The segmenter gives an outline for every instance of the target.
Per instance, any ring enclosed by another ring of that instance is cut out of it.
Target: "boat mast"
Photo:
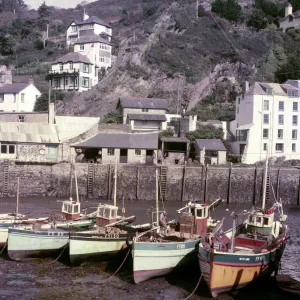
[[[114,200],[113,205],[116,206],[116,202],[117,186],[117,159],[115,159],[115,163],[114,178]]]
[[[233,254],[235,245],[234,241],[235,243],[236,227],[236,220],[237,216],[234,212],[233,219],[232,233],[231,240],[231,251]]]
[[[267,147],[267,149],[266,160],[264,173],[263,184],[263,190],[262,205],[262,209],[265,209],[266,193],[266,185],[267,181],[268,165],[268,151],[269,151]]]
[[[156,166],[156,219],[157,225],[155,226],[158,226],[159,222],[159,213],[158,200],[159,196],[158,198],[158,187],[159,189],[158,184],[159,186],[158,181],[158,169]]]
[[[73,173],[73,164],[71,161],[70,179],[70,199],[72,199],[72,192],[73,186],[72,188]]]
[[[16,211],[16,219],[18,217],[19,207],[19,183],[20,179],[18,176],[17,181],[17,196]]]
[[[77,175],[75,167],[74,168],[75,181],[76,191],[76,201],[79,202],[78,186],[77,179]]]

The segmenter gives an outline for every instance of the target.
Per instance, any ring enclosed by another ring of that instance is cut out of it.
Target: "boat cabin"
[[[180,232],[184,234],[185,233],[194,234],[199,235],[206,234],[207,230],[208,214],[208,210],[209,206],[207,204],[193,203],[189,203],[187,206],[182,209],[178,211],[181,215],[180,218]],[[180,211],[187,207],[187,212],[182,212]]]
[[[98,209],[97,207],[96,224],[105,226],[106,225],[116,222],[117,220],[118,207],[116,206],[105,204],[99,204]]]
[[[80,217],[80,203],[71,199],[69,200],[67,200],[63,201],[62,206],[62,214],[65,216],[66,220],[70,220],[79,219]]]
[[[257,212],[255,213],[250,213],[247,220],[246,225],[246,230],[248,233],[252,233],[257,232],[257,233],[267,235],[272,234],[272,230],[274,219],[274,213],[268,214],[266,214],[262,212]]]

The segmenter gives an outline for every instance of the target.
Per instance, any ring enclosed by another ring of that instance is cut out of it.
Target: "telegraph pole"
[[[199,0],[196,0],[196,17],[198,20],[198,16],[199,4]]]

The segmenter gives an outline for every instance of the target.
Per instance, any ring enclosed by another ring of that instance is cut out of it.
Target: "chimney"
[[[249,88],[249,82],[248,81],[244,81],[242,85],[242,93],[245,94]]]
[[[84,21],[86,20],[90,17],[88,16],[90,15],[86,14],[85,9],[84,7],[83,20]]]
[[[27,81],[28,84],[34,84],[34,81],[32,76],[30,76]]]
[[[180,138],[184,138],[185,136],[185,134],[183,130],[180,130],[179,138],[180,136]]]
[[[49,112],[48,118],[49,116],[49,124],[54,124],[55,118],[55,116],[54,103],[50,103],[49,107],[49,111],[48,114]]]
[[[285,17],[286,17],[292,14],[293,12],[292,11],[293,9],[291,3],[287,3],[289,4],[285,7]]]

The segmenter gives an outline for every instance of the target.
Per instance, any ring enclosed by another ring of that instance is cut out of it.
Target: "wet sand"
[[[67,255],[63,255],[57,262],[54,258],[46,258],[23,262],[10,261],[4,252],[0,263],[0,299],[110,299],[130,300],[134,299],[153,300],[177,300],[187,298],[197,285],[200,275],[198,265],[192,266],[187,270],[181,269],[163,278],[155,278],[137,285],[133,283],[132,272],[132,258],[130,253],[116,276],[110,277],[118,268],[124,260],[128,249],[124,249],[109,262],[103,261],[90,261],[76,267],[72,267],[68,263]],[[292,237],[289,241],[282,261],[283,269],[300,280],[300,209],[290,209],[288,223],[290,224]],[[235,299],[272,299],[276,300],[283,299],[298,299],[280,291],[272,279],[258,281],[242,290],[227,294],[223,294],[214,299],[220,300]],[[30,198],[21,200],[19,212],[33,216],[44,216],[60,212],[61,205],[56,198]],[[154,206],[155,202],[125,202],[126,215],[137,215],[136,224],[150,221],[150,215],[145,212],[150,206]],[[188,299],[211,299],[206,285],[201,281],[196,292]],[[177,218],[176,209],[182,207],[182,203],[174,202],[166,202],[165,206],[168,212],[168,220]],[[15,199],[1,199],[0,208],[2,213],[15,211]],[[92,212],[100,200],[84,200],[81,208],[87,208],[88,212]],[[224,215],[229,216],[230,212],[225,212],[224,205],[217,209],[215,216],[219,217]],[[246,208],[241,205],[238,207],[239,211]],[[236,208],[233,204],[230,209]],[[231,226],[228,222],[226,226]]]

